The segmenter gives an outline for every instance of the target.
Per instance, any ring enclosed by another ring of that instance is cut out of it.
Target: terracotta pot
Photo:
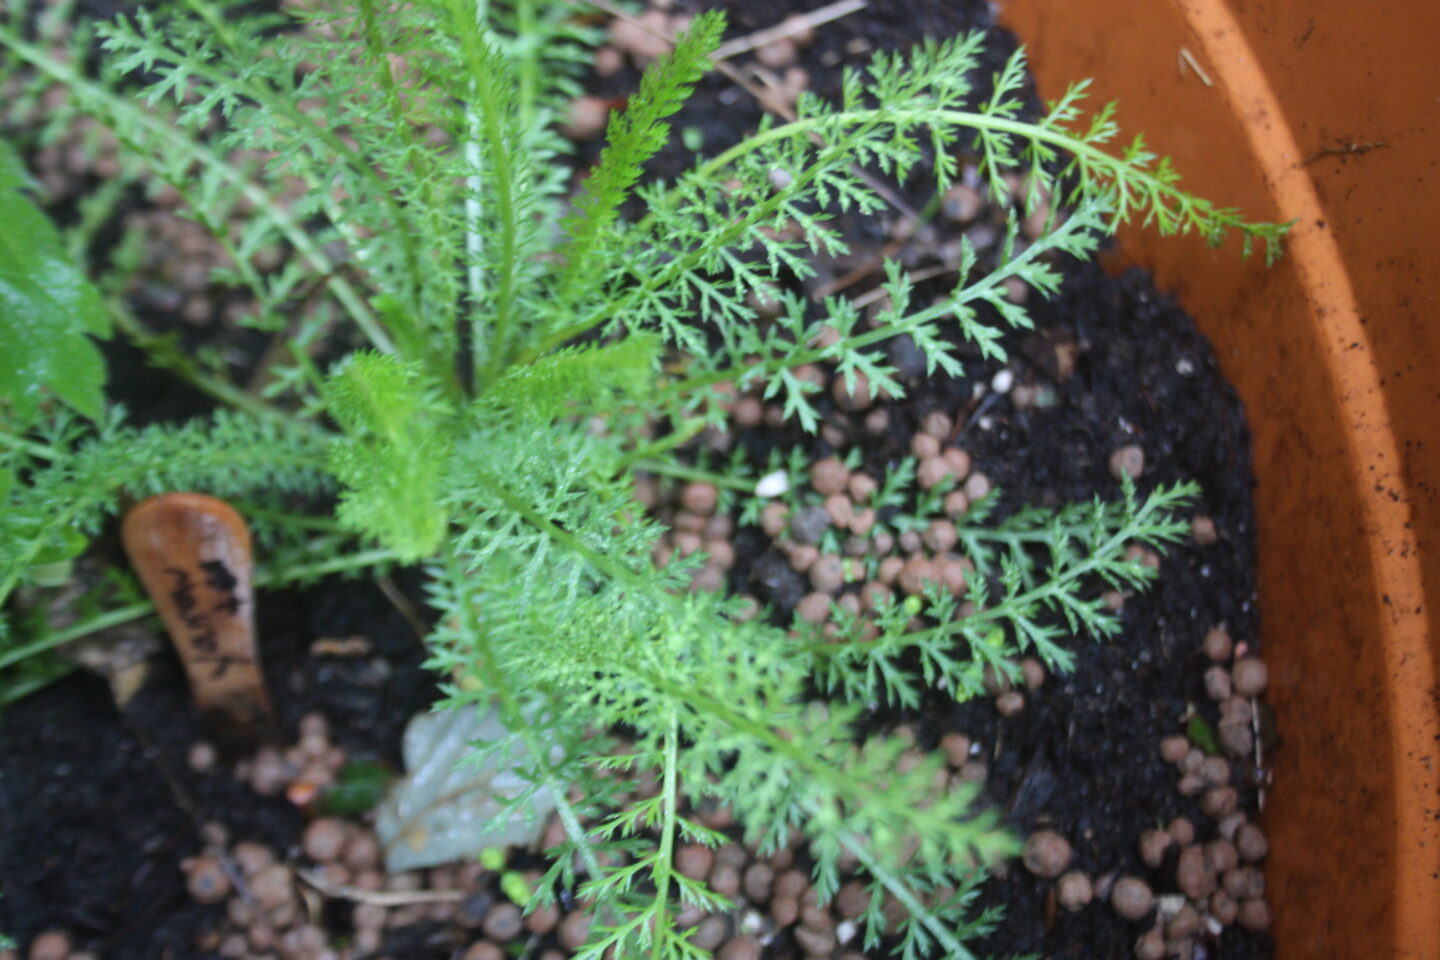
[[[1248,407],[1255,443],[1263,639],[1281,740],[1264,818],[1273,842],[1268,877],[1278,958],[1440,958],[1440,714],[1437,710],[1436,658],[1426,601],[1440,590],[1440,386],[1440,321],[1436,317],[1440,262],[1435,220],[1440,208],[1440,124],[1434,45],[1440,34],[1440,4],[1426,0],[1376,6],[1347,0],[1086,0],[1002,0],[1002,18],[1029,48],[1042,96],[1056,97],[1068,80],[1093,76],[1098,99],[1119,99],[1121,127],[1172,157],[1194,191],[1260,219],[1297,220],[1282,265],[1267,271],[1257,257],[1242,263],[1232,247],[1212,252],[1196,239],[1159,241],[1140,228],[1122,231],[1117,257],[1148,268],[1196,317]]]

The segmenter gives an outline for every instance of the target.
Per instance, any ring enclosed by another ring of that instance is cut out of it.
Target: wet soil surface
[[[1106,461],[1116,446],[1139,443],[1147,458],[1140,489],[1192,478],[1204,491],[1194,513],[1213,517],[1221,539],[1209,548],[1188,541],[1167,552],[1157,586],[1125,602],[1123,634],[1108,643],[1078,642],[1076,673],[1047,681],[1016,717],[1000,718],[988,697],[958,705],[939,693],[917,714],[883,718],[910,723],[926,747],[956,729],[985,746],[986,796],[1022,834],[1043,823],[1071,838],[1077,867],[1094,875],[1133,872],[1163,892],[1174,865],[1152,872],[1139,863],[1135,840],[1141,831],[1182,814],[1209,823],[1175,788],[1176,774],[1155,752],[1161,738],[1178,732],[1188,703],[1215,721],[1203,689],[1200,638],[1223,621],[1237,639],[1253,640],[1256,625],[1249,442],[1241,404],[1217,371],[1209,346],[1187,317],[1136,272],[1112,279],[1094,266],[1071,266],[1059,300],[1033,306],[1038,330],[1007,338],[1015,382],[1054,390],[1054,407],[1017,409],[1006,394],[976,394],[998,368],[968,357],[966,378],[912,379],[907,405],[895,407],[893,434],[866,447],[866,464],[880,468],[904,455],[921,416],[939,408],[963,422],[960,444],[1000,488],[1002,511],[1118,495]],[[43,929],[64,928],[108,959],[196,958],[195,934],[214,924],[222,907],[196,907],[185,895],[178,862],[199,849],[198,825],[211,819],[281,850],[294,846],[304,818],[285,798],[262,799],[224,772],[197,775],[185,764],[186,749],[205,734],[187,699],[181,668],[168,654],[121,717],[102,681],[78,674],[6,710],[0,740],[0,928],[24,941]],[[404,722],[434,699],[434,680],[419,667],[424,654],[414,630],[373,584],[332,580],[302,591],[264,592],[258,605],[267,674],[290,742],[300,715],[317,709],[330,719],[335,741],[355,755],[396,763]],[[987,883],[977,908],[1006,904],[998,931],[975,946],[979,955],[1128,958],[1140,929],[1100,904],[1073,914],[1055,908],[1048,883],[1016,866]],[[931,0],[880,4],[821,28],[803,60],[816,94],[834,95],[842,66],[864,64],[875,50],[904,49],[924,36],[945,36],[989,24],[984,3]],[[209,405],[164,375],[143,368],[134,350],[110,350],[112,378],[141,423],[199,412]],[[733,141],[760,121],[759,107],[713,74],[673,126],[702,128],[707,152]],[[798,0],[723,3],[737,37],[814,6]],[[1270,955],[1267,938],[1231,928],[1208,956],[1246,960]],[[370,638],[375,650],[366,658],[313,657],[312,640],[354,634]],[[829,452],[822,441],[787,433],[740,437],[758,455],[775,444],[804,443],[817,458]],[[992,28],[984,74],[997,70],[1014,41]],[[857,250],[885,243],[882,228],[869,223],[851,231]],[[733,584],[746,588],[752,562],[741,530]],[[593,86],[603,96],[634,88],[630,68]],[[682,170],[684,151],[673,146],[652,165],[664,177]]]

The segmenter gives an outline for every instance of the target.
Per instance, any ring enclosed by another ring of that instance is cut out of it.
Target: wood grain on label
[[[254,630],[252,554],[250,535],[243,518],[225,502],[201,493],[169,493],[147,499],[129,510],[121,528],[127,554],[160,615],[186,668],[192,693],[201,712],[239,733],[268,723],[271,717]]]

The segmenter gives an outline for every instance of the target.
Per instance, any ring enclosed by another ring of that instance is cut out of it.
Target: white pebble
[[[1014,384],[1014,375],[1012,371],[1007,368],[999,371],[995,374],[991,381],[991,388],[994,392],[1002,394],[1008,393]]]
[[[835,932],[837,940],[841,945],[849,942],[854,937],[858,930],[857,926],[854,921],[848,920],[843,920],[836,925]]]
[[[783,190],[793,183],[793,176],[785,168],[776,167],[769,172],[768,179],[773,189],[777,190]]]
[[[766,475],[757,482],[754,493],[757,497],[770,498],[782,495],[790,490],[787,472],[781,470]]]

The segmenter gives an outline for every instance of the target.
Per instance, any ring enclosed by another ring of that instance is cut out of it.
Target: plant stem
[[[665,761],[663,783],[662,823],[660,829],[660,846],[656,857],[653,878],[656,889],[654,901],[660,913],[668,913],[678,803],[677,790],[679,735],[677,715],[672,708],[666,728]],[[654,918],[655,935],[652,943],[651,960],[664,960],[665,938],[659,934],[665,926],[660,915]]]
[[[659,460],[643,459],[632,464],[634,469],[665,475],[687,480],[710,483],[718,487],[723,487],[747,493],[753,493],[755,484],[751,481],[680,464]]]

